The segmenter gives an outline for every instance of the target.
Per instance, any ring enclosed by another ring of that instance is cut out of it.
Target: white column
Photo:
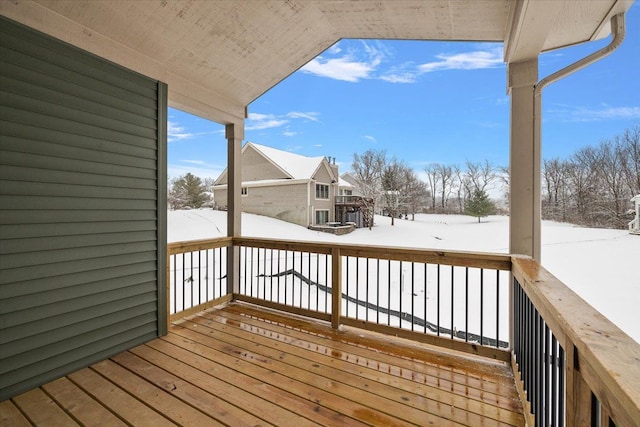
[[[510,253],[528,255],[540,262],[541,254],[541,157],[540,124],[540,110],[536,111],[536,101],[534,95],[534,88],[538,78],[538,58],[526,61],[508,64],[508,89],[511,96],[510,159]]]
[[[225,128],[225,133],[228,144],[228,150],[227,161],[228,165],[227,174],[227,237],[237,237],[241,236],[241,188],[242,184],[241,171],[241,155],[242,141],[244,137],[244,121],[232,124],[227,124]],[[239,249],[232,245],[227,252],[227,291],[230,293],[239,293]]]

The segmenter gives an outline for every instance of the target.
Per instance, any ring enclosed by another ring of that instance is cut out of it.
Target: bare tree
[[[403,200],[408,214],[412,214],[412,220],[415,220],[415,213],[426,203],[427,193],[428,193],[424,182],[420,180],[416,173],[411,168],[405,168],[403,172],[404,176],[401,189],[401,200]]]
[[[441,204],[442,214],[447,212],[447,203],[452,190],[452,182],[454,178],[453,171],[452,167],[447,165],[437,164],[436,165],[437,172],[439,176],[440,190]]]
[[[391,224],[393,227],[395,218],[398,214],[398,210],[402,201],[405,196],[401,191],[404,187],[403,181],[406,176],[406,170],[408,167],[404,163],[394,158],[384,166],[381,179],[384,201],[385,207],[391,218]]]
[[[382,173],[387,162],[386,157],[386,152],[382,150],[378,151],[370,149],[360,155],[354,153],[353,161],[351,167],[354,176],[358,182],[359,189],[364,197],[378,202],[382,191],[381,182]]]
[[[464,171],[457,164],[452,167],[453,171],[454,178],[452,186],[456,194],[457,213],[462,214],[465,212],[465,200],[467,197],[466,191],[465,176]]]
[[[633,129],[627,130],[618,141],[623,151],[622,162],[622,170],[626,184],[630,192],[631,196],[640,194],[640,125],[636,125]]]
[[[546,189],[546,200],[543,206],[544,216],[551,219],[567,221],[567,197],[566,176],[567,170],[566,163],[557,158],[543,161],[543,179]]]
[[[468,181],[467,185],[469,195],[475,190],[485,191],[491,188],[491,184],[495,181],[496,177],[495,168],[486,160],[483,162],[472,162],[468,160],[466,162],[466,177]]]
[[[427,182],[428,188],[431,198],[431,210],[435,213],[436,205],[436,196],[438,188],[439,178],[438,167],[440,166],[436,163],[427,165],[425,168],[425,172],[427,176]]]

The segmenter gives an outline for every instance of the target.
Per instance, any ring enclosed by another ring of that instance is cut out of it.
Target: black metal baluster
[[[480,271],[480,344],[483,345],[484,343],[484,286],[484,269],[481,268]],[[518,318],[514,316],[514,320]]]
[[[355,257],[355,267],[356,271],[355,272],[356,294],[356,300],[360,299],[359,298],[359,269],[360,259],[359,257]],[[359,320],[359,308],[358,304],[355,304],[355,318]]]
[[[182,306],[181,310],[182,312],[185,308],[186,288],[185,268],[186,264],[186,253],[182,253],[182,284],[183,289],[182,298]]]
[[[551,425],[555,426],[558,425],[558,400],[559,396],[557,391],[558,387],[558,376],[557,347],[558,343],[554,335],[552,333],[551,338],[551,415],[550,419],[551,421]]]
[[[437,336],[440,336],[440,292],[441,282],[440,277],[441,279],[440,270],[440,264],[437,264]]]
[[[376,304],[379,308],[380,306],[380,259],[377,259],[376,283],[376,291],[377,293]],[[379,324],[379,319],[380,309],[376,310],[376,323]]]
[[[366,298],[365,300],[366,302],[365,319],[368,323],[369,319],[369,315],[368,317],[369,309],[369,302],[370,304],[369,297],[369,276],[370,262],[370,258],[366,258],[366,278],[365,276],[366,283],[365,290],[366,294]]]
[[[500,309],[500,271],[496,269],[496,283],[497,281],[496,290],[496,347],[499,348],[499,337],[500,315],[499,317]]]
[[[550,410],[550,345],[550,341],[549,337],[550,331],[548,326],[545,322],[544,329],[544,396],[544,414],[545,426],[549,426]]]
[[[387,306],[388,310],[387,321],[387,325],[390,326],[390,320],[391,306],[390,302],[391,288],[391,260],[388,260],[388,297]]]
[[[451,331],[451,337],[453,340],[454,336],[454,282],[454,266],[451,266],[451,315],[450,313],[451,321],[451,325],[450,323]]]
[[[414,328],[414,294],[415,296],[414,287],[414,262],[412,262],[411,265],[411,329],[413,332]]]
[[[345,289],[347,297],[347,301],[345,303],[346,307],[345,310],[345,316],[349,318],[349,303],[348,298],[350,295],[350,291],[349,293],[350,288],[349,275],[350,257],[346,255],[345,259],[346,269],[346,278]]]
[[[565,354],[564,350],[561,345],[558,345],[559,352],[558,357],[558,363],[559,367],[558,371],[559,377],[559,386],[558,417],[558,427],[564,427],[566,415],[565,412],[566,385],[565,368],[566,361],[565,360]]]
[[[288,276],[286,273],[284,276],[284,285],[285,299],[284,303],[288,305],[288,293],[287,280]],[[284,250],[285,253],[284,264],[285,262],[284,269],[285,274],[288,270],[288,250]]]
[[[398,327],[402,329],[402,322],[403,314],[402,309],[403,305],[404,281],[403,273],[402,268],[402,261],[399,261],[399,285],[400,283],[399,292],[399,323]]]
[[[465,342],[468,342],[468,334],[469,326],[468,321],[469,313],[468,308],[469,290],[469,286],[468,282],[469,278],[469,271],[468,267],[465,267]]]
[[[423,333],[425,333],[426,335],[427,327],[427,292],[428,288],[427,279],[427,270],[428,264],[424,262],[424,287],[423,285],[424,303],[423,310],[424,320]]]

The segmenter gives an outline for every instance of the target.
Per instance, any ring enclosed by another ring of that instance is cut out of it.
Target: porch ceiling
[[[243,119],[247,105],[341,38],[495,41],[505,43],[505,61],[515,62],[533,58],[543,51],[604,37],[609,34],[608,20],[613,15],[627,10],[634,0],[561,0],[545,1],[523,0],[398,0],[394,1],[294,0],[227,0],[205,1],[196,0],[156,1],[127,0],[113,1],[33,0],[0,0],[0,11],[3,15],[168,84],[170,105],[221,123],[231,123]]]

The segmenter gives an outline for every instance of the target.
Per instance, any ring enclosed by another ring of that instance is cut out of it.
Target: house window
[[[329,220],[329,211],[327,210],[316,210],[315,213],[316,221],[314,222],[318,225],[326,224]]]
[[[241,187],[241,196],[247,196],[248,194],[248,188],[246,187]]]
[[[329,199],[329,185],[325,184],[316,184],[316,199]]]

